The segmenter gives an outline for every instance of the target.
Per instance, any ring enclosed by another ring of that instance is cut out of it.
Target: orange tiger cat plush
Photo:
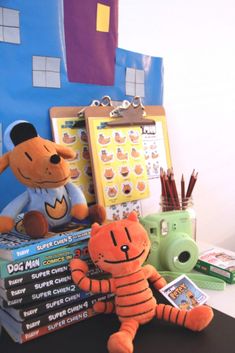
[[[104,312],[108,313],[115,311],[118,316],[121,323],[119,331],[111,335],[108,341],[108,349],[110,353],[129,353],[133,352],[133,341],[139,325],[147,323],[154,317],[172,322],[185,327],[194,331],[201,331],[209,324],[213,317],[213,312],[211,308],[207,306],[200,306],[194,307],[191,311],[181,310],[170,305],[158,304],[149,286],[148,280],[153,284],[154,288],[159,289],[163,287],[166,283],[165,279],[161,277],[155,268],[149,264],[142,267],[150,250],[150,242],[147,233],[143,227],[138,221],[136,213],[132,212],[127,219],[114,222],[101,226],[96,223],[92,226],[91,236],[88,247],[90,255],[93,261],[98,267],[112,275],[110,279],[97,280],[88,278],[86,274],[88,270],[87,264],[83,261],[79,259],[73,259],[70,263],[70,267],[74,283],[81,289],[85,291],[90,291],[94,293],[115,293],[115,303],[109,302],[96,302],[93,308],[98,313]]]

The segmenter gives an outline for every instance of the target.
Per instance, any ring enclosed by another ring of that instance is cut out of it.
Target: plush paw
[[[108,343],[107,345],[109,353],[132,353],[133,351],[133,345],[132,340],[130,336],[127,332],[121,331],[120,331],[113,334],[109,337]]]
[[[47,234],[49,230],[49,226],[46,218],[41,212],[32,210],[34,211],[32,211],[27,212],[24,216],[23,221],[23,225],[27,234],[33,239],[42,238]]]
[[[71,216],[79,220],[83,220],[84,219],[88,216],[89,212],[88,207],[86,204],[75,204],[77,205],[73,205],[71,211]]]
[[[167,284],[166,280],[162,277],[160,279],[155,282],[154,287],[158,290],[162,288]]]
[[[10,218],[12,217],[4,216],[0,216],[0,233],[5,233],[9,232],[13,229],[14,225],[15,224],[14,219]]]
[[[198,306],[193,308],[192,310],[187,313],[187,315],[185,323],[185,327],[186,327],[194,331],[201,331],[209,325],[214,316],[213,311],[209,306],[203,305],[202,306]]]
[[[100,205],[96,204],[89,207],[89,218],[91,222],[92,223],[96,223],[100,224],[104,223],[104,222],[106,218],[106,211],[104,207]]]
[[[86,262],[79,259],[72,259],[69,264],[71,272],[72,272],[76,273],[76,269],[77,271],[77,272],[81,273],[83,272],[84,274],[88,272],[88,266]]]

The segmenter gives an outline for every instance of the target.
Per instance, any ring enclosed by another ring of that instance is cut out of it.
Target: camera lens
[[[183,253],[182,251],[178,257],[179,262],[183,263],[187,262],[190,258],[190,253],[187,251],[183,251]]]
[[[198,257],[198,249],[197,245],[193,239],[187,236],[181,235],[183,234],[178,234],[175,238],[169,237],[165,243],[164,241],[164,247],[162,246],[160,254],[160,259],[163,269],[166,270],[176,272],[190,272],[194,267],[197,261]]]

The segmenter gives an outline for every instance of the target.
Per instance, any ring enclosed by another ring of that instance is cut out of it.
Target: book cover
[[[62,319],[67,316],[77,313],[92,307],[97,301],[104,300],[108,300],[106,295],[97,294],[99,295],[94,295],[78,301],[72,304],[69,304],[61,308],[52,311],[48,311],[42,315],[29,319],[20,322],[20,321],[15,320],[12,316],[8,316],[8,321],[14,331],[19,333],[19,334],[28,332],[33,329],[41,327],[60,319]]]
[[[76,251],[70,255],[66,255],[66,259],[68,257],[67,263],[57,266],[52,266],[48,268],[36,271],[28,272],[24,272],[20,275],[11,277],[4,278],[0,278],[0,285],[3,289],[7,289],[14,288],[30,283],[34,281],[44,280],[52,276],[61,275],[65,274],[69,269],[69,258],[72,259],[72,256],[76,256]],[[89,255],[85,250],[79,257],[85,260],[89,267],[89,276],[96,275],[98,272],[102,273],[102,270],[95,266],[90,258],[85,258]],[[79,248],[75,247],[75,250],[87,249],[80,246]],[[56,259],[58,259],[61,261],[64,259],[60,257]],[[61,256],[61,252],[58,252],[59,256]]]
[[[195,269],[206,274],[217,277],[225,281],[230,284],[235,283],[235,252],[230,251],[222,248],[214,247],[202,252],[199,256]]]
[[[45,289],[49,289],[56,286],[63,285],[69,283],[73,283],[72,280],[71,275],[69,270],[65,275],[59,276],[53,276],[46,279],[42,281],[34,281],[25,285],[16,287],[17,288],[4,289],[0,287],[0,296],[6,301],[10,301],[19,298],[32,295],[37,293],[40,292]]]
[[[12,261],[24,258],[60,247],[77,242],[81,239],[85,239],[89,238],[90,234],[90,228],[87,226],[79,224],[75,222],[71,222],[67,227],[63,227],[63,229],[57,229],[52,232],[48,233],[46,237],[34,240],[29,237],[25,232],[22,223],[22,215],[18,215],[16,222],[15,227],[10,233],[4,233],[0,234],[0,257],[7,260],[12,260]]]
[[[24,275],[29,272],[31,273],[40,270],[44,270],[59,265],[68,264],[73,257],[76,256],[81,257],[81,259],[88,259],[88,254],[87,245],[88,239],[84,239],[86,240],[81,240],[75,243],[52,250],[18,260],[12,261],[7,261],[0,258],[0,275],[1,279],[6,278],[12,278],[15,276]]]
[[[80,290],[76,285],[72,283],[68,283],[68,284],[56,286],[56,287],[47,288],[43,290],[36,293],[32,293],[27,296],[22,296],[18,298],[10,300],[7,300],[6,302],[8,306],[15,306],[27,304],[34,303],[37,301],[41,301],[60,296],[64,294],[73,293],[79,292]]]
[[[50,276],[38,281],[34,279],[32,282],[24,284],[24,285],[6,289],[0,287],[0,295],[5,301],[9,301],[22,297],[37,293],[43,290],[44,289],[48,289],[61,285],[61,286],[67,283],[73,283],[70,270],[69,269],[67,265],[67,270],[64,274],[54,275]],[[94,276],[100,273],[102,273],[101,272],[98,267],[94,267],[94,264],[92,267],[92,275]],[[90,276],[90,270],[87,275]]]
[[[8,278],[0,278],[0,287],[4,289],[8,289],[13,288],[24,285],[31,282],[36,280],[45,279],[51,276],[57,275],[61,275],[65,273],[69,270],[68,264],[63,264],[65,265],[61,265],[53,267],[48,268],[48,269],[29,272],[27,272],[21,275]]]
[[[88,298],[93,295],[93,293],[80,291],[81,292],[71,293],[58,297],[49,300],[45,300],[41,302],[37,303],[32,303],[28,305],[23,305],[11,307],[8,307],[7,303],[0,297],[0,304],[1,308],[15,319],[15,320],[20,321],[27,320],[41,315],[48,311],[55,310],[67,305],[70,305],[83,299]]]
[[[31,285],[30,290],[26,294],[26,289],[27,285],[22,287],[17,287],[11,290],[5,290],[0,288],[0,298],[2,298],[7,306],[15,306],[33,303],[33,302],[47,300],[59,296],[70,293],[79,292],[80,290],[73,282],[69,274],[61,277],[54,276],[44,281],[37,283],[35,282],[36,286],[33,290]],[[88,273],[89,277],[102,278],[106,278],[110,276],[108,273],[103,272],[98,268],[91,264],[91,268]],[[9,291],[11,294],[10,296]]]
[[[205,293],[194,283],[185,275],[182,275],[177,278],[159,290],[167,300],[174,306],[180,309],[190,310],[194,307],[204,304],[208,299],[207,293]]]
[[[21,333],[14,331],[9,321],[9,315],[0,308],[0,316],[3,322],[3,326],[8,333],[15,342],[22,343],[35,339],[39,337],[66,327],[68,326],[89,318],[97,314],[90,307],[89,309],[73,314],[49,324],[30,331],[27,333]]]

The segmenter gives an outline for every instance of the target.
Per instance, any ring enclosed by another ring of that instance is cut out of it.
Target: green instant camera
[[[162,212],[146,216],[147,217],[140,218],[140,222],[148,233],[151,243],[151,250],[146,262],[152,265],[159,270],[185,273],[183,272],[190,272],[194,267],[198,259],[198,248],[196,243],[193,238],[195,233],[195,219],[192,219],[192,216],[188,210],[183,210],[181,211],[176,211]]]

